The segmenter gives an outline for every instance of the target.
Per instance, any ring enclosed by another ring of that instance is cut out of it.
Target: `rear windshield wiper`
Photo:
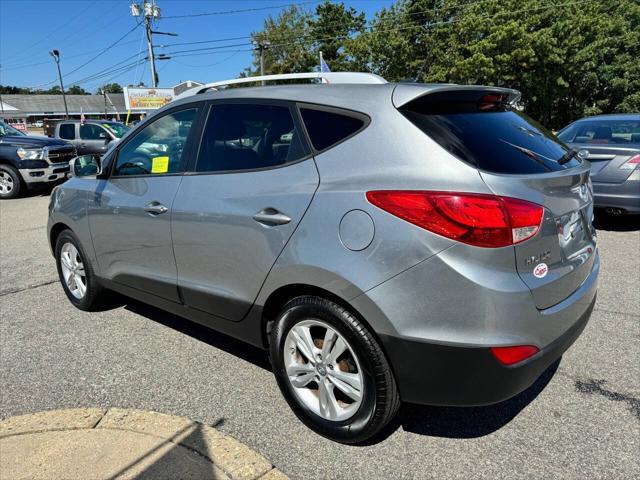
[[[563,165],[568,162],[573,158],[578,155],[579,152],[575,150],[571,149],[569,149],[561,158],[557,160],[558,165]]]

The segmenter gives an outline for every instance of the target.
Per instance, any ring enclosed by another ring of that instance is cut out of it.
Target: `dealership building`
[[[50,119],[65,119],[65,104],[61,94],[2,94],[0,98],[0,118],[11,124],[32,124],[39,120]],[[128,111],[125,93],[108,93],[95,95],[65,95],[69,118],[80,119],[82,114],[86,119],[116,119],[124,122],[129,114],[129,121],[138,120],[141,116],[153,108],[146,109],[142,106]],[[201,83],[189,80],[172,87],[174,95],[178,95],[186,90],[201,85]],[[156,89],[165,91],[171,89]]]

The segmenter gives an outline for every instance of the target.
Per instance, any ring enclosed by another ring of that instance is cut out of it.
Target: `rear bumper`
[[[494,340],[483,338],[478,332],[474,336],[482,341],[461,343],[381,333],[379,335],[394,371],[403,401],[420,404],[454,406],[475,406],[493,404],[515,396],[533,384],[543,372],[567,350],[579,336],[588,322],[596,300],[599,259],[595,259],[593,269],[578,290],[558,304],[545,310],[539,310],[533,315],[525,314],[526,306],[522,303],[519,314],[515,311],[500,318],[499,309],[488,319],[482,317],[482,313],[477,311],[474,323],[478,323],[486,329],[492,324],[503,324],[494,334]],[[499,363],[490,352],[489,346],[536,345],[540,350],[536,355],[516,365],[506,366]],[[516,334],[507,330],[508,325],[518,322],[522,317],[526,317],[528,333],[523,328]],[[554,335],[545,337],[549,340],[541,341],[540,330],[550,333],[550,327],[564,325],[562,329],[553,329]]]
[[[640,213],[640,171],[637,171],[626,181],[621,184],[593,182],[594,196],[594,202],[596,207],[601,208],[619,208],[631,213]]]
[[[433,405],[458,406],[477,406],[494,404],[515,396],[533,384],[547,368],[557,360],[574,342],[586,327],[596,300],[594,297],[588,308],[571,328],[560,337],[529,359],[514,366],[503,366],[493,356],[488,348],[461,347],[424,343],[385,336],[382,341],[395,369],[396,377],[399,384],[402,400],[406,402]]]

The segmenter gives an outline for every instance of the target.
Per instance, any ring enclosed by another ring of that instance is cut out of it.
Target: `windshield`
[[[573,143],[611,145],[640,144],[640,120],[636,119],[620,120],[592,119],[594,120],[584,120],[578,121],[570,125],[559,133],[558,136],[564,143]]]
[[[0,122],[0,136],[25,136],[26,134],[12,127],[4,122]]]
[[[126,134],[130,129],[130,128],[121,123],[103,123],[102,126],[106,128],[112,133],[113,133],[116,138],[120,138]]]

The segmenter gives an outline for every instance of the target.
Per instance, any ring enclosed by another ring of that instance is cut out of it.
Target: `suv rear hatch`
[[[424,86],[421,93],[419,86],[399,85],[394,93],[393,102],[403,115],[446,150],[459,159],[476,167],[484,182],[495,195],[525,200],[544,207],[544,214],[538,231],[534,236],[513,245],[515,267],[520,277],[531,291],[536,305],[539,309],[546,309],[560,302],[577,290],[591,272],[596,250],[595,230],[592,225],[593,209],[593,197],[589,174],[590,163],[585,162],[544,128],[512,106],[519,96],[516,91],[491,87]]]

